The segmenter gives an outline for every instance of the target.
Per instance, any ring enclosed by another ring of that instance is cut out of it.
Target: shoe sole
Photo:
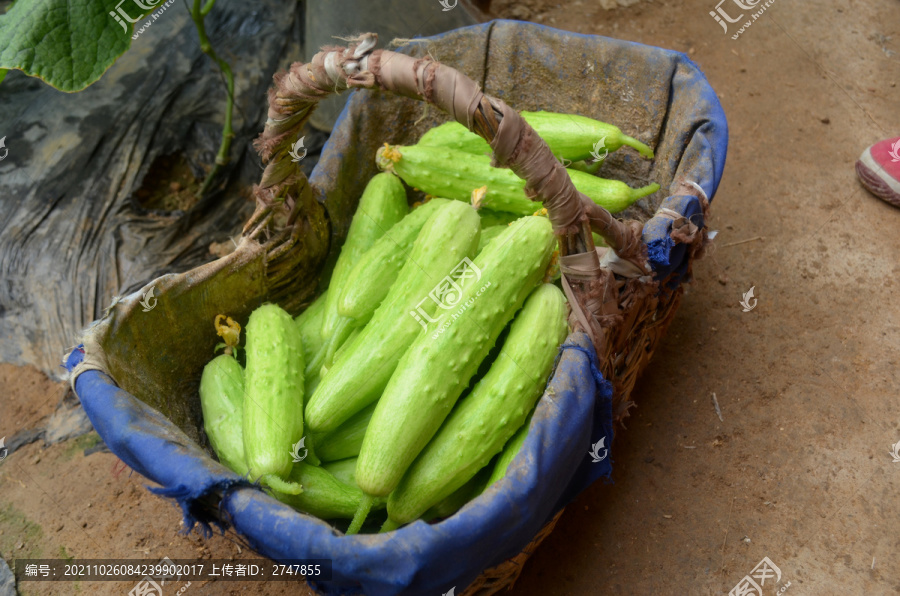
[[[865,188],[874,195],[896,207],[900,208],[900,183],[892,184],[887,180],[875,173],[874,169],[878,166],[871,157],[871,155],[867,149],[856,163],[856,171],[859,178]]]

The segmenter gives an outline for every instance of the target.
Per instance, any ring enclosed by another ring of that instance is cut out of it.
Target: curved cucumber
[[[290,472],[292,463],[292,446],[303,437],[304,366],[301,340],[294,321],[286,311],[273,304],[264,304],[251,313],[246,332],[246,363],[242,426],[244,451],[251,481],[268,475],[284,480]]]
[[[427,220],[443,205],[447,204],[449,200],[435,198],[416,208],[384,234],[359,260],[344,282],[344,287],[340,289],[340,298],[338,304],[338,311],[341,315],[355,320],[358,325],[365,324],[384,300],[407,260],[418,235]]]
[[[341,291],[349,274],[360,259],[384,233],[402,219],[409,212],[405,191],[401,182],[396,176],[377,174],[369,181],[361,197],[328,285],[332,290],[327,298],[321,332],[322,337],[326,343],[307,364],[307,374],[312,374],[323,365],[330,368],[335,351],[346,339],[354,323],[341,316],[337,310]]]
[[[340,339],[340,345],[334,352],[334,354],[326,357],[326,364],[324,364],[320,370],[321,376],[324,377],[332,364],[325,365],[330,361],[331,363],[339,357],[355,339],[361,331],[363,327],[355,327],[349,328],[349,331],[344,331],[346,327],[338,326],[341,330],[340,335],[337,339]],[[351,319],[344,319],[345,321],[349,321]]]
[[[204,366],[199,389],[204,428],[210,443],[220,462],[242,477],[249,472],[245,461],[242,437],[242,415],[244,384],[244,370],[232,355],[221,354]]]
[[[464,485],[498,453],[523,423],[543,392],[559,349],[567,334],[566,303],[563,293],[555,285],[543,284],[531,294],[514,320],[500,353],[488,372],[467,396],[463,397],[437,433],[415,460],[388,499],[388,515],[395,523],[406,524],[418,518],[429,508],[447,497]]]
[[[504,447],[494,466],[486,485],[489,486],[498,480],[504,477],[509,466],[515,458],[524,443],[530,429],[531,414],[530,414],[522,425]]]
[[[517,214],[521,216],[530,215],[541,209],[542,204],[531,200],[524,194],[525,182],[509,169],[492,167],[488,156],[470,154],[448,148],[416,145],[412,146],[395,146],[381,149],[377,155],[378,167],[395,172],[409,185],[420,189],[426,193],[458,200],[469,201],[473,190],[486,185],[487,190],[476,206]],[[635,190],[621,181],[604,179],[580,171],[567,169],[567,173],[578,190],[613,214],[623,210],[636,201],[657,191],[660,185],[654,183]]]
[[[330,292],[326,302],[322,331],[322,336],[327,338],[333,335],[338,321],[338,301],[343,287],[349,274],[360,259],[383,234],[404,218],[408,211],[407,199],[403,185],[395,175],[381,173],[375,175],[366,186],[352,220],[328,287],[336,291]]]
[[[357,467],[357,483],[368,496],[387,496],[398,484],[412,462],[434,435],[505,327],[545,275],[556,241],[549,221],[542,217],[523,217],[509,226],[475,258],[473,268],[481,274],[467,278],[463,283],[459,309],[445,312],[421,334],[405,353],[378,402],[363,441]],[[484,420],[483,424],[487,425],[495,421]]]
[[[289,477],[290,481],[300,484],[305,488],[301,494],[293,495],[273,491],[273,495],[279,500],[302,512],[308,513],[324,520],[340,518],[347,519],[352,518],[363,496],[362,491],[356,486],[342,482],[324,468],[300,462],[294,464]],[[374,508],[383,507],[383,503],[375,502]]]
[[[311,362],[324,343],[321,332],[328,292],[327,290],[310,305],[301,314],[294,318],[295,324],[298,328],[301,338],[304,362]],[[319,381],[315,375],[305,375],[305,382],[306,395],[310,394]]]
[[[306,421],[311,431],[317,433],[331,432],[356,413],[378,400],[402,355],[423,329],[412,313],[420,314],[419,319],[430,316],[439,306],[429,295],[447,274],[460,265],[463,257],[473,257],[480,235],[480,223],[477,213],[468,205],[454,200],[440,206],[423,227],[415,243],[411,254],[383,302],[375,312],[371,320],[332,366],[310,399],[306,409]]]
[[[424,521],[430,521],[436,519],[449,517],[455,513],[470,501],[481,494],[487,485],[488,474],[493,470],[490,468],[484,468],[461,487],[447,497],[428,509],[421,517]],[[392,525],[394,522],[389,518],[388,522]]]
[[[357,458],[354,457],[331,462],[323,463],[321,467],[329,472],[339,481],[354,487],[356,486],[355,473]]]
[[[483,228],[478,249],[478,253],[482,251],[487,244],[502,232],[507,226],[503,225],[498,225],[487,228]]]
[[[324,436],[317,444],[317,455],[322,461],[327,462],[349,458],[358,456],[366,430],[375,408],[375,404],[372,404],[353,416],[334,431]]]
[[[623,146],[634,147],[644,158],[653,158],[653,152],[647,145],[625,134],[616,126],[594,119],[578,115],[553,113],[544,111],[535,112],[521,111],[521,116],[547,144],[556,157],[574,161],[585,160],[593,157],[592,151],[600,155],[617,150]],[[457,122],[449,122],[428,130],[419,141],[420,145],[443,146],[479,155],[491,155],[491,149],[486,141]],[[594,147],[601,139],[603,144]]]

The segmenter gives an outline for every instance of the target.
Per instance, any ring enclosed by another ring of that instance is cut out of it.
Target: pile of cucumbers
[[[366,529],[389,531],[419,519],[429,520],[449,516],[503,475],[526,438],[530,416],[549,379],[557,353],[568,332],[564,294],[551,280],[556,242],[550,222],[524,193],[524,183],[509,170],[491,167],[487,142],[454,122],[433,128],[414,147],[384,146],[375,157],[383,171],[368,181],[326,290],[296,319],[275,304],[264,304],[250,314],[243,349],[238,348],[239,329],[234,321],[216,325],[229,348],[205,367],[199,388],[206,434],[220,461],[238,474],[267,487],[275,497],[301,511],[326,520],[350,520],[346,534],[358,533],[372,513]],[[627,144],[649,159],[653,151],[610,125],[578,116],[522,112],[557,156],[587,170],[593,167],[580,161],[597,155],[598,139],[608,152]],[[581,192],[614,213],[660,188],[655,183],[638,190],[576,169],[569,174]],[[410,210],[404,183],[425,192],[429,199]]]

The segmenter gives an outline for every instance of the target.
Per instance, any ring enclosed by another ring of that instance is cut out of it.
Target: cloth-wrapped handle
[[[604,303],[610,303],[602,269],[589,231],[597,232],[620,259],[630,261],[643,270],[647,270],[646,249],[641,239],[641,225],[636,222],[622,222],[576,189],[564,168],[547,145],[517,111],[498,99],[483,93],[473,80],[453,68],[427,57],[417,58],[391,51],[375,49],[377,35],[368,32],[355,39],[346,47],[325,47],[307,63],[294,63],[288,72],[275,75],[275,89],[270,90],[268,119],[265,130],[255,144],[266,167],[256,196],[263,206],[280,194],[279,188],[303,176],[298,165],[290,160],[291,142],[297,135],[319,100],[331,94],[354,88],[378,88],[435,105],[488,142],[493,151],[492,165],[509,168],[526,182],[525,190],[530,199],[543,202],[560,243],[560,265],[564,286],[577,321],[597,344],[600,328],[593,313],[601,314]],[[289,221],[296,217],[296,205],[291,205],[288,197],[285,203],[292,209]]]

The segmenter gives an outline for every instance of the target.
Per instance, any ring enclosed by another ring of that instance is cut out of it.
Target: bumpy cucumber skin
[[[340,315],[354,319],[358,325],[366,324],[385,298],[407,260],[418,235],[427,220],[443,205],[447,204],[449,200],[435,198],[416,208],[384,234],[360,259],[347,277],[340,292],[338,311]]]
[[[476,212],[469,206],[453,200],[439,207],[422,228],[410,256],[388,294],[370,321],[329,370],[310,399],[306,409],[306,422],[311,431],[317,433],[331,432],[352,416],[377,400],[387,384],[403,353],[423,329],[411,313],[420,305],[430,316],[438,305],[427,297],[434,286],[466,257],[472,258],[477,248],[480,234],[480,221]]]
[[[444,147],[422,146],[393,146],[401,156],[398,162],[388,162],[383,159],[378,160],[381,166],[390,168],[408,184],[430,194],[469,202],[474,189],[486,186],[487,190],[480,203],[481,207],[512,213],[522,216],[531,215],[542,208],[542,203],[533,201],[525,196],[525,182],[509,169],[492,167],[488,156],[469,154]],[[618,213],[639,199],[659,190],[659,185],[655,183],[635,190],[620,181],[603,179],[580,171],[567,169],[566,171],[576,188],[596,203],[612,213]]]
[[[527,437],[530,428],[531,414],[529,416],[504,447],[494,466],[486,485],[489,486],[498,480],[504,477],[509,466],[519,452]]]
[[[353,268],[361,258],[384,233],[400,221],[409,211],[404,187],[398,178],[391,174],[382,173],[374,175],[364,190],[353,218],[345,241],[328,286],[335,290],[329,293],[321,332],[323,339],[333,336],[339,319],[338,306],[340,292]]]
[[[372,404],[353,416],[334,431],[324,436],[317,444],[317,454],[321,460],[325,462],[345,459],[358,456],[367,427],[375,408],[375,404]]]
[[[433,146],[446,147],[471,154],[486,155],[490,156],[492,151],[488,143],[480,136],[470,131],[457,121],[450,121],[430,129],[422,136],[417,144],[423,146]]]
[[[556,243],[550,222],[543,217],[524,217],[512,224],[477,256],[473,263],[481,270],[481,279],[470,278],[464,283],[462,296],[458,304],[470,306],[454,321],[455,310],[441,316],[406,350],[378,403],[364,438],[357,466],[357,483],[370,496],[387,496],[398,484],[412,462],[434,435],[507,324],[545,274]]]
[[[246,363],[242,429],[245,457],[252,481],[266,474],[274,474],[283,479],[290,473],[292,462],[291,449],[303,436],[304,369],[301,339],[293,320],[287,312],[273,304],[264,304],[252,312],[246,329]]]
[[[474,155],[444,147],[414,145],[393,147],[400,153],[401,158],[389,167],[409,185],[432,195],[469,202],[473,190],[486,185],[488,190],[483,200],[490,201],[492,209],[526,215],[530,215],[541,208],[541,204],[529,200],[524,193],[525,182],[508,169],[490,167],[490,157],[482,155]]]
[[[574,161],[583,160],[591,158],[594,143],[604,138],[603,145],[608,152],[613,152],[625,145],[633,147],[647,158],[653,158],[653,153],[650,148],[622,132],[617,126],[583,116],[572,114],[558,114],[544,111],[534,112],[522,111],[521,115],[543,139],[557,156]]]
[[[221,463],[239,475],[244,476],[248,473],[242,438],[242,414],[244,387],[244,370],[233,356],[224,354],[216,357],[205,366],[202,374],[199,391],[205,431],[212,447]]]
[[[622,181],[606,179],[576,170],[568,169],[566,171],[578,191],[584,194],[594,202],[611,213],[619,213],[638,200],[659,190],[659,184],[653,183],[640,188],[632,188]]]
[[[645,157],[653,157],[652,150],[624,134],[614,125],[580,115],[560,114],[542,111],[536,112],[521,111],[521,116],[547,144],[557,157],[573,161],[585,160],[591,158],[594,144],[603,139],[603,147],[610,153],[616,151],[625,144],[634,147]],[[419,141],[419,145],[447,147],[476,155],[491,154],[491,149],[486,141],[457,122],[449,122],[428,130]]]
[[[429,508],[447,497],[464,485],[494,457],[522,424],[543,392],[559,348],[567,334],[565,298],[560,290],[552,284],[544,284],[532,292],[513,322],[508,336],[499,355],[484,378],[462,399],[406,473],[387,501],[389,517],[397,523],[404,524],[413,521]]]
[[[293,465],[289,480],[303,485],[303,492],[297,495],[290,495],[274,491],[273,495],[279,500],[302,512],[308,513],[324,520],[352,518],[363,495],[362,491],[356,486],[342,482],[324,468],[300,462]]]
[[[324,343],[321,332],[328,292],[326,289],[310,306],[294,319],[300,334],[305,364],[310,362],[315,356]],[[309,376],[305,381],[305,394],[309,396],[319,381],[315,376]]]

